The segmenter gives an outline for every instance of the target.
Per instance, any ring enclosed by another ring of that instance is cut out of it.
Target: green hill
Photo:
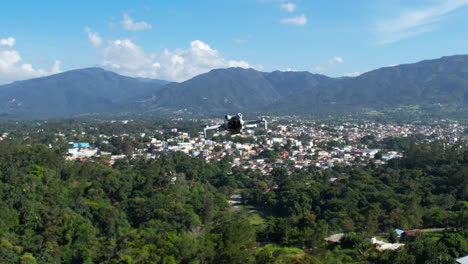
[[[331,78],[325,76],[312,74],[308,72],[282,72],[276,71],[272,73],[265,73],[257,71],[253,69],[233,68],[226,69],[217,69],[195,77],[187,81],[180,83],[173,83],[165,86],[161,91],[151,107],[158,110],[163,110],[193,112],[197,114],[210,113],[220,113],[257,110],[268,106],[285,96],[307,88],[311,89],[322,82],[331,82]]]
[[[464,55],[445,57],[439,59],[422,61],[417,63],[387,67],[371,71],[354,78],[341,78],[334,82],[325,83],[311,89],[305,89],[282,99],[269,107],[270,111],[293,113],[309,113],[313,111],[347,111],[368,108],[378,109],[391,108],[408,105],[416,105],[427,108],[432,106],[447,107],[462,109],[467,107],[466,102],[468,95],[468,56]]]
[[[105,112],[119,110],[119,105],[135,99],[155,92],[166,82],[162,81],[150,81],[146,80],[142,81],[132,78],[119,75],[115,73],[98,68],[88,68],[86,69],[74,70],[46,77],[16,82],[9,84],[0,86],[0,114],[5,118],[29,118],[27,119],[62,117],[85,113]]]

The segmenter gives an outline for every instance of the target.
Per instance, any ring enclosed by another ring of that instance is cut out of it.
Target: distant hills
[[[0,86],[0,116],[8,119],[25,118],[29,119],[63,117],[91,113],[117,115],[122,113],[140,115],[163,116],[185,115],[196,117],[222,115],[235,112],[247,112],[263,114],[292,115],[337,114],[400,109],[407,107],[421,111],[438,111],[442,109],[458,113],[466,116],[468,91],[468,55],[457,55],[410,64],[387,67],[368,72],[356,77],[333,78],[308,72],[260,72],[253,69],[233,68],[213,70],[181,83],[170,83],[166,81],[149,79],[125,77],[99,68],[92,68],[70,71],[46,77],[17,82]]]
[[[333,82],[323,83],[313,89],[307,88],[280,99],[268,109],[273,110],[300,113],[308,113],[311,108],[317,111],[333,108],[342,110],[377,109],[385,109],[408,105],[416,105],[427,108],[432,106],[447,107],[462,109],[467,107],[466,100],[468,96],[468,55],[444,57],[434,60],[427,60],[412,64],[401,65],[374,70],[353,78],[340,78]],[[298,111],[290,111],[292,103]]]
[[[156,109],[182,110],[196,113],[217,112],[215,113],[261,110],[284,97],[295,93],[304,89],[312,89],[321,83],[325,84],[330,82],[334,79],[321,75],[312,74],[309,72],[282,72],[264,73],[252,69],[234,68],[227,69],[218,69],[202,74],[182,83],[173,83],[168,85],[162,89],[157,98],[149,108]]]
[[[86,113],[112,112],[118,110],[120,106],[141,97],[150,95],[157,92],[159,88],[168,83],[167,81],[138,79],[119,75],[115,73],[98,68],[86,68],[57,74],[45,77],[22,81],[0,86],[0,115],[6,118],[35,119],[65,117]]]

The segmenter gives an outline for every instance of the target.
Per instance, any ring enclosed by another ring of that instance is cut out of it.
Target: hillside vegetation
[[[0,141],[0,257],[3,263],[272,263],[348,263],[355,260],[361,263],[424,263],[437,259],[445,263],[453,263],[454,258],[468,254],[467,234],[468,212],[468,150],[460,144],[448,148],[441,142],[413,146],[408,149],[406,158],[393,160],[387,166],[377,167],[372,164],[365,168],[352,168],[338,165],[321,173],[311,167],[288,174],[284,168],[276,168],[270,176],[256,171],[231,168],[229,156],[210,165],[200,158],[192,158],[180,152],[148,160],[140,159],[121,160],[110,167],[105,159],[85,162],[64,160],[62,150],[48,148],[29,139],[30,145],[17,144],[17,140]],[[379,253],[363,238],[377,234],[390,234],[394,228],[411,229],[424,227],[446,228],[445,232],[433,237],[423,236],[405,239],[406,247],[401,251]],[[242,203],[252,205],[265,217],[265,221],[250,222],[248,213],[231,212],[226,197],[239,188],[244,189]],[[340,232],[349,233],[340,246],[324,244],[323,237]],[[275,243],[263,248],[263,243]]]

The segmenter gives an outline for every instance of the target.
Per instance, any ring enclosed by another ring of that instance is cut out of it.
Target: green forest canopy
[[[358,260],[362,263],[436,263],[427,261],[438,259],[443,261],[437,263],[453,263],[454,258],[468,254],[467,236],[468,214],[468,151],[462,143],[448,148],[441,142],[411,146],[405,158],[393,160],[383,167],[376,167],[372,164],[365,168],[337,166],[321,173],[309,168],[289,174],[284,168],[276,168],[270,177],[257,171],[230,168],[229,157],[211,165],[199,158],[192,158],[182,153],[175,153],[148,160],[136,159],[118,162],[112,167],[100,162],[68,162],[63,159],[63,152],[40,144],[29,146],[2,141],[0,147],[0,258],[3,263],[337,263],[347,263]],[[439,235],[408,238],[405,248],[401,251],[378,253],[363,238],[377,234],[389,233],[397,227],[404,230],[425,227],[442,227],[448,230]],[[249,214],[232,212],[227,202],[228,195],[238,188],[243,189],[243,203],[254,206],[265,218],[264,224],[256,225],[248,221]],[[346,243],[338,246],[324,243],[323,237],[338,232],[348,232]],[[329,178],[339,178],[332,183]]]

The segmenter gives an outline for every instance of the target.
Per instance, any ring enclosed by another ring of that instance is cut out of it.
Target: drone
[[[258,120],[243,120],[241,115],[243,114],[239,113],[233,116],[227,115],[225,116],[225,120],[223,124],[212,126],[206,126],[204,129],[204,133],[205,139],[207,136],[207,131],[210,130],[223,131],[227,131],[232,135],[239,134],[243,133],[244,128],[255,128],[258,124],[263,123],[266,131],[267,129],[267,122],[263,116]]]

